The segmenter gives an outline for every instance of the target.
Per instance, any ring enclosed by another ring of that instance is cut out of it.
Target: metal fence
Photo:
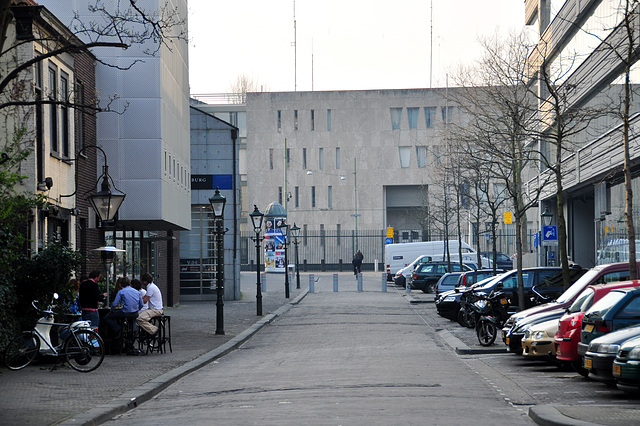
[[[298,249],[299,267],[301,271],[348,271],[352,269],[351,261],[358,248],[364,255],[362,270],[384,270],[384,251],[386,230],[358,230],[357,239],[354,231],[339,232],[335,231],[309,231],[298,238]],[[256,254],[255,244],[252,238],[256,235],[252,232],[241,234],[240,255],[242,270],[255,270]],[[515,235],[509,234],[499,234],[496,241],[497,245],[497,251],[510,255],[515,253]],[[492,251],[491,239],[482,234],[480,241],[481,251]],[[294,238],[289,239],[288,257],[290,265],[295,262],[295,251]],[[406,242],[425,241],[424,236],[414,232],[415,239]],[[445,236],[432,234],[428,240],[442,240]],[[476,244],[469,240],[467,235],[463,235],[461,240],[469,242],[476,248]],[[261,262],[264,262],[264,251],[261,249]],[[394,237],[394,242],[398,242],[397,233]],[[457,239],[457,236],[450,236],[449,239]],[[533,245],[533,235],[529,242]]]

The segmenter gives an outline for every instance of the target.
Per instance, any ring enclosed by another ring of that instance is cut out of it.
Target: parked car
[[[465,273],[461,271],[456,272],[452,272],[444,274],[437,283],[435,293],[435,297],[437,298],[439,294],[449,290],[453,290],[457,285],[459,281],[460,276]]]
[[[630,339],[640,336],[640,324],[638,325],[621,329],[601,336],[592,340],[587,347],[579,346],[578,351],[583,360],[584,375],[588,375],[588,377],[605,383],[611,384],[615,383],[612,367],[617,354],[622,344]]]
[[[549,358],[554,359],[556,354],[554,343],[554,336],[558,328],[558,321],[554,318],[540,323],[533,326],[526,331],[521,341],[522,349],[522,355],[531,358]]]
[[[619,263],[597,266],[584,273],[561,295],[556,300],[536,306],[514,314],[508,319],[503,328],[502,333],[502,338],[505,343],[510,330],[518,326],[517,323],[528,316],[547,311],[569,307],[588,285],[603,284],[624,281],[629,279],[629,264],[624,262]],[[640,261],[637,265],[640,274]],[[515,347],[520,348],[519,342]],[[579,271],[584,271],[580,267]]]
[[[412,278],[409,284],[412,289],[417,289],[422,291],[425,293],[431,293],[435,292],[436,285],[439,279],[446,273],[460,271],[470,271],[474,269],[467,264],[440,262],[432,262],[428,263],[423,263],[418,266],[413,273]]]
[[[554,337],[556,352],[556,356],[559,361],[572,364],[577,371],[586,376],[586,373],[582,367],[582,360],[577,350],[581,332],[582,320],[584,314],[593,304],[599,300],[610,291],[619,288],[626,288],[636,284],[632,281],[625,281],[618,283],[601,284],[589,286],[583,291],[560,319],[558,323],[558,331]]]
[[[629,393],[636,393],[640,392],[640,337],[636,337],[628,340],[622,343],[612,366],[612,374],[619,389]]]
[[[624,288],[612,290],[591,307],[584,315],[582,320],[581,341],[580,346],[585,347],[594,339],[608,333],[640,323],[640,286],[640,281],[636,281],[636,287]]]
[[[556,325],[558,321],[566,311],[562,309],[556,309],[556,310],[540,312],[540,313],[526,317],[514,325],[507,333],[504,341],[507,346],[507,351],[517,354],[523,354],[522,340],[532,328],[551,320],[555,321]]]
[[[513,262],[510,256],[500,252],[496,252],[496,267],[508,271],[514,269]],[[492,261],[493,261],[493,251],[487,252],[481,252],[481,256],[485,257]]]
[[[479,269],[472,271],[468,271],[462,274],[461,274],[456,287],[468,287],[476,283],[485,279],[505,272],[504,270],[500,269],[496,270],[495,275],[493,269]]]

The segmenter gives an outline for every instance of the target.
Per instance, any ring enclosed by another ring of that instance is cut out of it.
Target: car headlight
[[[445,297],[442,301],[445,302],[451,302],[455,301],[456,298],[455,297],[450,295],[450,296]]]
[[[609,354],[617,354],[617,353],[620,348],[620,346],[616,344],[601,344],[598,348],[596,352],[598,353]]]
[[[538,340],[543,339],[546,333],[543,331],[535,331],[532,336],[534,340]]]
[[[628,355],[628,359],[640,359],[640,346],[636,346],[630,351]]]

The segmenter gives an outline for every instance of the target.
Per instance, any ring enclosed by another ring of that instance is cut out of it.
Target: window
[[[336,245],[340,246],[341,244],[341,224],[336,224]]]
[[[302,150],[302,167],[303,169],[307,169],[307,150],[308,149],[304,148]]]
[[[440,152],[440,147],[438,146],[433,146],[432,150],[433,152],[434,161],[436,165],[441,165],[442,163],[442,156]]]
[[[506,185],[502,183],[494,183],[493,185],[494,197],[497,203],[501,203],[505,201],[506,199]]]
[[[295,208],[298,208],[299,206],[299,186],[296,186],[294,189],[294,202]]]
[[[310,119],[311,131],[315,131],[315,112],[316,111],[312,110],[310,112]]]
[[[324,168],[324,161],[323,148],[319,148],[318,155],[319,153],[318,162],[318,166],[319,170],[323,170]]]
[[[425,118],[426,128],[430,128],[434,127],[435,121],[436,107],[426,107],[424,108]]]
[[[57,106],[54,104],[57,100],[57,72],[54,68],[49,68],[49,100],[52,102],[49,107],[50,114],[49,119],[50,141],[50,148],[52,152],[57,153],[59,152],[58,141],[58,125]]]
[[[281,110],[278,110],[277,113],[277,132],[281,132],[282,130],[282,117]]]
[[[336,147],[336,159],[335,161],[336,169],[340,169],[341,165],[340,164],[340,147]]]
[[[84,147],[84,142],[85,114],[79,111],[78,119],[76,121],[76,130],[75,134],[78,148],[81,149]],[[84,86],[81,81],[77,81],[75,85],[75,101],[84,104]]]
[[[400,164],[402,168],[408,168],[410,165],[410,157],[411,147],[403,146],[399,147],[398,146],[399,150]]]
[[[60,79],[60,86],[61,100],[65,103],[61,105],[61,152],[62,156],[69,158],[70,141],[69,126],[69,109],[66,103],[67,102],[69,101],[69,97],[68,76],[63,74]]]
[[[332,186],[328,186],[327,197],[328,203],[327,201],[327,206],[330,210],[332,207]]]
[[[290,159],[290,148],[287,148],[286,151],[286,159],[285,157],[286,163],[286,165],[287,169],[289,167]]]
[[[427,147],[425,146],[416,146],[417,162],[419,168],[422,168],[426,167],[427,157]]]
[[[447,123],[451,122],[453,114],[454,107],[441,107],[442,117],[443,122]]]
[[[294,131],[298,131],[298,110],[294,110]]]
[[[44,173],[44,135],[43,108],[42,104],[37,103],[35,108],[36,134],[36,158],[37,163],[36,168],[36,177],[38,182],[43,182],[45,178]],[[35,95],[36,102],[43,100],[42,75],[42,63],[39,62],[34,65]]]
[[[282,206],[283,202],[283,189],[280,185],[278,188],[278,201]]]
[[[270,148],[269,151],[269,166],[270,170],[273,170],[274,168],[273,148]]]
[[[315,186],[312,186],[311,189],[311,207],[314,208],[316,207]]]
[[[400,129],[401,125],[402,108],[391,108],[390,110],[392,126],[392,129],[397,130],[395,129]]]
[[[415,107],[411,107],[413,108],[407,108],[407,113],[409,125],[410,130],[411,129],[417,129],[418,118],[419,112],[419,108]]]
[[[325,228],[324,224],[320,224],[320,244],[323,248],[325,245],[326,239]]]
[[[329,109],[327,111],[327,131],[331,131],[332,129],[332,120],[331,122],[332,116],[332,111],[333,110]]]

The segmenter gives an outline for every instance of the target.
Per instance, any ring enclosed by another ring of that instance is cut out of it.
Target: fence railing
[[[310,231],[298,238],[298,251],[299,267],[301,271],[348,271],[352,269],[351,261],[355,252],[359,249],[364,254],[363,270],[374,270],[376,261],[379,272],[384,270],[384,253],[386,230],[358,230],[357,239],[354,231]],[[251,238],[255,236],[253,232],[241,234],[240,255],[242,270],[255,270],[256,255],[255,244]],[[509,234],[497,234],[497,251],[510,255],[515,253],[515,235]],[[294,240],[291,236],[289,240],[288,259],[290,264],[295,263],[295,249]],[[492,251],[492,244],[490,239],[483,235],[480,240],[481,251]],[[442,240],[445,236],[432,234],[430,240]],[[462,240],[471,243],[467,235],[463,235]],[[264,251],[261,250],[261,262],[264,263]],[[423,241],[417,238],[408,242]],[[533,244],[533,236],[531,236],[529,244]],[[457,239],[457,236],[450,236],[449,239]]]

